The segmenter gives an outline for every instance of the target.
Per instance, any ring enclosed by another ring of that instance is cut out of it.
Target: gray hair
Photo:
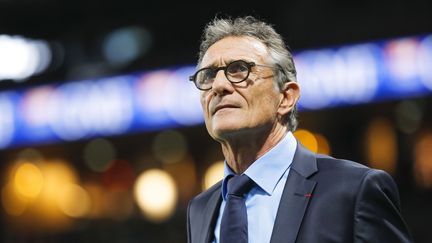
[[[209,47],[225,37],[234,36],[246,36],[254,38],[260,41],[268,48],[269,54],[272,60],[277,67],[275,74],[275,81],[281,90],[287,81],[296,81],[296,71],[292,55],[282,38],[271,25],[250,16],[245,17],[240,17],[235,19],[227,18],[222,19],[216,18],[205,27],[202,37],[199,54],[198,66],[200,66],[204,55],[207,51]],[[297,116],[297,104],[286,118],[286,122],[288,125],[290,130],[293,131],[297,128],[298,123]]]

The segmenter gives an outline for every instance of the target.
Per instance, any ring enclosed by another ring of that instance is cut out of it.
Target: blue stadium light
[[[199,102],[199,92],[187,78],[194,72],[195,66],[184,67],[159,70],[105,78],[96,80],[86,80],[70,82],[59,85],[47,85],[20,90],[0,91],[0,148],[6,148],[18,145],[27,145],[84,139],[92,137],[116,135],[140,131],[148,131],[181,126],[191,126],[204,123]],[[300,110],[311,110],[420,96],[432,93],[432,35],[409,37],[391,40],[304,51],[293,53],[298,72],[298,81],[302,89],[302,94],[299,106]]]

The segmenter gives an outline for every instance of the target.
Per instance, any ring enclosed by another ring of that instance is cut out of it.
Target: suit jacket
[[[398,190],[392,178],[386,173],[380,170],[375,170],[351,161],[341,160],[327,156],[314,154],[298,144],[289,174],[284,188],[273,229],[270,243],[292,243],[296,242],[305,243],[337,242],[344,243],[353,242],[357,243],[364,242],[391,243],[412,242],[409,232],[401,216]],[[189,243],[210,243],[213,239],[215,223],[217,219],[222,198],[221,193],[221,181],[208,190],[198,195],[189,203],[187,217],[187,231]]]

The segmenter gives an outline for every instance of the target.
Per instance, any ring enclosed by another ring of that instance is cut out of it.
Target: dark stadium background
[[[273,24],[294,51],[344,45],[432,33],[432,2],[427,0],[359,1],[326,0],[266,1],[203,1],[194,3],[183,1],[156,1],[108,0],[102,1],[0,0],[0,35],[18,35],[33,39],[45,40],[62,48],[47,70],[24,81],[0,80],[0,91],[24,89],[46,84],[58,84],[73,80],[95,79],[117,75],[194,64],[196,60],[201,32],[206,23],[216,16],[254,15]],[[207,134],[204,125],[174,128],[176,134],[180,134],[187,143],[186,162],[165,164],[159,161],[154,153],[154,141],[164,129],[104,137],[116,150],[116,159],[128,161],[129,170],[123,168],[108,170],[109,175],[100,175],[89,170],[83,161],[83,153],[91,139],[16,146],[0,150],[0,169],[2,186],[6,183],[9,169],[19,154],[30,148],[48,160],[61,159],[70,164],[82,180],[101,184],[115,195],[132,195],[132,183],[129,174],[137,176],[141,172],[155,167],[169,173],[175,179],[179,192],[174,210],[170,216],[162,220],[153,220],[140,213],[137,202],[123,202],[113,201],[112,210],[108,202],[105,216],[69,218],[63,227],[56,227],[44,222],[51,219],[42,212],[19,216],[10,215],[0,206],[0,242],[186,242],[186,209],[188,200],[203,189],[201,185],[207,168],[215,161],[223,159],[218,146]],[[390,172],[399,186],[403,214],[416,242],[432,242],[431,228],[432,208],[432,169],[420,179],[415,162],[418,141],[432,130],[432,97],[425,95],[359,105],[300,112],[300,128],[324,135],[329,142],[332,156],[358,161],[373,166],[382,166]],[[398,117],[396,110],[403,102],[411,102],[423,113],[415,131],[408,133],[394,128],[395,163],[387,165],[370,164],[366,144],[366,132],[375,121],[384,119],[391,127],[397,127]],[[129,26],[144,28],[150,36],[149,46],[144,53],[123,65],[109,65],[103,55],[103,41],[112,31]],[[424,144],[429,147],[432,155],[432,142]],[[432,168],[430,159],[425,168]],[[121,210],[129,206],[128,214]]]

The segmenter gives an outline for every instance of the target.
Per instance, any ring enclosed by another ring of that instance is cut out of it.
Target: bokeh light
[[[107,35],[104,41],[103,46],[103,53],[106,59],[111,65],[116,66],[120,66],[125,65],[133,61],[147,52],[150,47],[152,43],[152,37],[150,32],[144,28],[135,26],[130,26],[132,27],[127,27],[116,30]]]
[[[18,153],[17,158],[17,160],[34,161],[32,162],[42,161],[44,158],[42,154],[37,150],[33,148],[26,148]]]
[[[29,199],[23,197],[16,193],[13,184],[9,183],[3,187],[1,197],[2,195],[2,203],[3,207],[8,214],[14,216],[19,216],[23,214],[27,207]]]
[[[55,161],[50,161],[43,164],[42,168],[45,178],[44,195],[48,200],[55,201],[58,195],[58,191],[64,190],[65,186],[70,184],[74,184],[78,182],[77,174],[74,168],[70,166],[67,162],[60,160]]]
[[[40,167],[45,179],[44,187],[40,195],[32,205],[32,212],[27,217],[29,223],[36,221],[44,221],[35,226],[30,227],[38,227],[47,228],[54,231],[59,230],[63,230],[69,227],[70,219],[60,207],[59,202],[64,195],[64,192],[70,184],[77,184],[79,179],[75,170],[71,165],[71,163],[63,160],[48,160],[41,163]],[[81,203],[76,201],[75,201],[75,203]]]
[[[32,40],[17,36],[0,35],[0,79],[13,79],[19,81],[41,72],[47,68],[51,62],[52,56],[51,50],[47,42],[40,40]]]
[[[124,160],[115,160],[106,172],[102,174],[102,182],[105,187],[106,188],[112,191],[127,191],[131,189],[134,183],[135,175],[132,167],[128,161]]]
[[[222,179],[223,179],[224,171],[224,161],[218,161],[214,163],[206,170],[204,177],[203,185],[203,189],[206,190],[208,189]]]
[[[419,127],[423,116],[422,111],[418,104],[416,102],[412,101],[401,101],[396,107],[395,109],[397,126],[401,131],[407,134],[411,134],[415,132]]]
[[[169,130],[158,133],[153,142],[152,148],[156,158],[165,163],[174,163],[179,161],[183,159],[187,152],[187,143],[184,135],[177,131],[173,130]]]
[[[116,156],[116,152],[115,148],[110,141],[105,139],[99,138],[90,141],[86,146],[84,150],[84,159],[87,165],[92,171],[99,172],[103,172],[107,170],[111,166],[113,161]]]
[[[316,153],[318,150],[318,144],[317,140],[312,132],[309,131],[304,129],[298,129],[300,130],[296,130],[293,134],[298,141],[304,146],[310,150]]]
[[[318,148],[317,153],[321,154],[330,155],[331,153],[331,148],[329,143],[325,136],[324,136],[321,134],[315,134],[315,137],[317,142]]]
[[[63,190],[58,192],[58,197],[57,201],[58,205],[62,212],[71,217],[77,218],[85,216],[89,214],[91,207],[91,201],[88,192],[78,185],[74,184],[68,184],[63,186]]]
[[[23,99],[20,103],[19,109],[22,113],[22,117],[24,122],[29,124],[34,130],[48,125],[52,115],[50,107],[51,103],[50,97],[55,91],[54,86],[46,85],[27,90],[23,96]]]
[[[50,96],[50,100],[48,108],[50,113],[49,126],[53,135],[58,139],[69,141],[81,139],[92,136],[99,135],[111,135],[124,133],[131,125],[133,118],[133,98],[132,91],[128,85],[128,81],[127,77],[109,77],[104,79],[94,80],[85,80],[77,82],[69,82],[59,85]]]
[[[196,196],[197,190],[201,190],[201,185],[197,183],[197,179],[195,163],[190,155],[186,155],[182,161],[176,163],[168,164],[163,164],[162,169],[171,175],[175,181],[179,194],[179,202],[187,204],[191,197]]]
[[[416,183],[421,187],[426,188],[432,188],[432,132],[427,132],[422,134],[415,144],[414,151],[414,174]]]
[[[388,120],[384,118],[377,118],[372,121],[367,129],[366,134],[365,145],[367,157],[368,162],[371,167],[387,171],[390,174],[394,174],[396,169],[397,147],[397,140],[395,131],[392,123]]]
[[[44,182],[44,178],[40,169],[35,165],[31,163],[26,162],[26,163],[21,164],[18,168],[15,173],[14,180],[14,184],[17,192],[24,196],[28,198],[34,198],[38,196],[42,189]]]
[[[175,208],[177,200],[177,189],[173,178],[165,171],[157,169],[150,169],[141,174],[136,181],[134,191],[134,195],[137,203],[145,216],[150,220],[157,222],[163,221],[171,216]]]
[[[106,190],[98,183],[94,181],[90,181],[92,182],[87,182],[83,185],[83,189],[88,192],[89,198],[90,196],[90,201],[91,203],[89,212],[87,215],[88,218],[95,218],[93,219],[101,218],[105,215],[104,206],[105,202],[106,202],[105,198]]]
[[[13,139],[14,133],[16,132],[15,117],[16,110],[13,103],[11,99],[10,100],[11,95],[7,95],[3,94],[0,91],[0,108],[1,112],[0,127],[0,149],[4,148],[9,146]]]
[[[103,206],[104,216],[108,218],[116,220],[121,221],[126,219],[132,215],[134,211],[134,204],[133,195],[131,191],[105,191],[104,196],[104,201]]]
[[[41,155],[34,149],[21,151],[16,159],[7,171],[7,180],[5,185],[2,190],[2,201],[3,207],[8,214],[12,216],[21,227],[30,230],[49,230],[53,232],[67,229],[70,225],[70,217],[79,217],[84,216],[87,209],[88,201],[82,192],[75,188],[70,188],[71,184],[77,185],[78,179],[76,172],[69,162],[58,160],[47,160],[41,159]],[[22,160],[25,158],[30,160]]]

